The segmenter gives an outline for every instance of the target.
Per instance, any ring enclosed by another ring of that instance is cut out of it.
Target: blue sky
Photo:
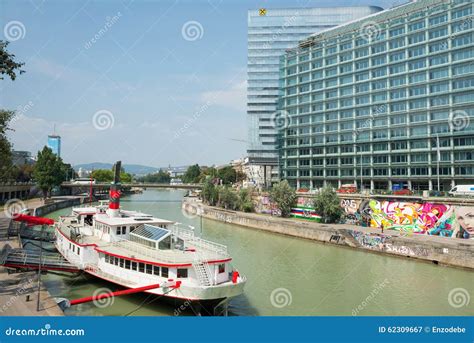
[[[62,138],[62,156],[65,161],[74,164],[98,161],[105,162],[121,161],[154,166],[195,164],[221,164],[245,155],[247,134],[246,101],[247,10],[260,8],[374,5],[386,8],[403,2],[399,0],[374,0],[220,1],[141,1],[41,1],[1,0],[0,5],[1,39],[14,37],[8,49],[21,61],[26,62],[25,73],[12,82],[8,79],[0,81],[0,107],[10,109],[16,109],[18,113],[13,122],[14,133],[9,134],[15,149],[36,152],[44,146],[54,126]],[[191,29],[183,34],[183,26],[187,23]],[[197,28],[198,36],[193,36],[193,28]]]

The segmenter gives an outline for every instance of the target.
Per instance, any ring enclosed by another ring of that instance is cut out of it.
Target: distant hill
[[[123,167],[127,173],[138,175],[143,175],[157,172],[161,169],[159,168],[134,164],[124,164]],[[95,163],[91,163],[75,165],[74,168],[77,172],[81,168],[84,170],[108,169],[111,169],[113,165],[112,163],[93,162]]]
[[[168,170],[169,167],[164,167],[158,168],[154,167],[135,164],[124,164],[123,167],[127,173],[138,175],[144,175],[157,172],[161,169]],[[112,169],[113,163],[92,162],[94,163],[81,164],[75,165],[74,168],[77,172],[81,168],[84,170],[108,169]],[[182,169],[186,170],[188,166],[181,166],[179,167],[171,167],[172,170],[182,170]]]

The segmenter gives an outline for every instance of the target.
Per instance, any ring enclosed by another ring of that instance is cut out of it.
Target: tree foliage
[[[108,169],[99,169],[92,171],[91,176],[91,177],[98,182],[113,182],[114,180],[114,173],[112,170]],[[133,180],[130,174],[123,171],[121,171],[120,175],[121,183],[129,183]]]
[[[199,178],[201,174],[201,169],[198,164],[194,164],[196,165],[189,166],[186,172],[183,177],[183,182],[188,183],[197,183],[199,182]]]
[[[0,181],[4,182],[12,179],[13,174],[12,165],[12,158],[11,145],[6,136],[7,131],[11,130],[9,125],[15,114],[15,111],[3,110],[0,109]]]
[[[222,184],[227,185],[231,184],[236,182],[237,178],[237,174],[235,170],[231,166],[227,166],[222,168],[217,171],[217,177],[222,180]]]
[[[160,170],[159,172],[155,173],[148,174],[142,177],[138,178],[138,181],[146,183],[169,183],[171,178],[170,177],[169,173],[165,172],[167,171]]]
[[[319,193],[316,197],[314,201],[314,206],[316,213],[320,215],[325,223],[335,223],[342,217],[343,211],[340,205],[340,200],[336,193],[333,189],[329,187],[324,187]]]
[[[37,157],[37,161],[34,168],[33,174],[36,184],[42,191],[45,198],[50,196],[52,189],[57,186],[61,185],[62,182],[65,181],[66,177],[64,165],[61,158],[54,154],[51,149],[45,146],[42,151],[39,151]]]
[[[17,73],[21,74],[25,72],[21,68],[25,63],[15,61],[15,56],[7,51],[7,47],[10,42],[6,41],[0,40],[0,80],[4,79],[4,75],[8,75],[12,81],[16,79]]]
[[[226,209],[233,210],[237,210],[239,207],[239,199],[237,195],[234,191],[231,190],[229,186],[224,186],[219,188],[219,202],[218,200],[219,206],[220,206]]]
[[[291,212],[291,208],[295,205],[296,199],[297,198],[295,190],[293,190],[286,180],[284,180],[273,185],[273,186],[270,190],[270,200],[276,204],[281,213],[281,217],[288,217]]]
[[[252,190],[250,189],[244,189],[244,188],[240,190],[239,195],[239,208],[241,211],[248,212],[253,212],[255,209],[254,204],[252,198]]]
[[[219,197],[219,192],[216,186],[209,177],[208,179],[205,180],[202,190],[201,195],[203,201],[209,205],[214,206],[216,205]]]

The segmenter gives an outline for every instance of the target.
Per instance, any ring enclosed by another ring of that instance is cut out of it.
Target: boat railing
[[[174,263],[189,263],[193,258],[186,254],[186,251],[182,250],[173,249],[169,250],[165,250],[153,249],[138,243],[127,240],[119,240],[111,244],[122,249],[123,249],[161,261],[165,262]],[[200,246],[197,244],[193,245],[207,250],[207,253],[203,252],[202,256],[206,259],[210,259],[223,258],[228,257],[227,252],[219,251],[213,248],[208,248],[204,246]]]
[[[203,239],[198,237],[194,237],[194,238],[189,240],[188,242],[194,245],[194,246],[202,248],[213,251],[220,254],[228,256],[228,253],[227,246],[217,243]]]

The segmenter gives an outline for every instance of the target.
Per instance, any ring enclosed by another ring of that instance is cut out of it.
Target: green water
[[[372,254],[361,251],[321,244],[310,241],[273,234],[198,218],[190,218],[182,213],[180,205],[184,192],[177,190],[149,190],[142,194],[129,196],[121,200],[121,206],[126,209],[139,210],[160,217],[192,225],[207,239],[227,245],[233,258],[233,263],[248,279],[244,294],[232,300],[229,307],[229,315],[433,315],[474,315],[474,299],[467,300],[473,296],[474,273],[470,271],[433,265],[405,259]],[[175,315],[178,304],[143,295],[132,295],[116,298],[111,306],[98,307],[91,303],[75,306],[65,311],[69,315]],[[52,296],[72,299],[91,295],[98,288],[116,289],[115,285],[85,276],[72,276],[49,274],[43,278]],[[52,218],[70,213],[70,208],[50,214]],[[193,310],[188,307],[178,315],[193,315]]]

